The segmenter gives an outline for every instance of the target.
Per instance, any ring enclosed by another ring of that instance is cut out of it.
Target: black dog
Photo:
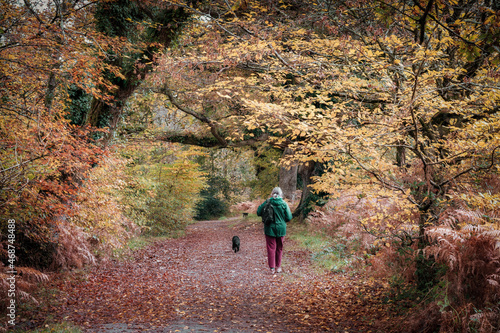
[[[239,251],[240,249],[240,240],[238,236],[234,236],[232,239],[232,248],[235,253]]]

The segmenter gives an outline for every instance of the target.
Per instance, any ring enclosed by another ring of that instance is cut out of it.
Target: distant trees
[[[192,221],[197,212],[197,204],[200,200],[200,194],[207,182],[205,173],[200,170],[200,166],[188,157],[193,153],[176,150],[176,156],[172,156],[172,161],[169,163],[162,162],[148,166],[151,168],[146,176],[153,184],[150,189],[152,198],[148,201],[146,213],[147,221],[145,228],[148,234],[158,235],[167,234],[173,231],[181,230]],[[141,168],[148,167],[147,165],[142,165]]]

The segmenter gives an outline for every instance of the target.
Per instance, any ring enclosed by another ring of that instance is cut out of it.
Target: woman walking
[[[280,187],[275,187],[272,191],[269,201],[273,208],[274,212],[274,221],[269,224],[265,224],[264,229],[266,240],[266,244],[268,259],[268,263],[272,274],[282,272],[281,263],[284,239],[286,234],[286,223],[292,219],[292,214],[288,205],[282,198],[283,194]],[[268,201],[268,199],[257,208],[257,215],[261,217],[264,209],[264,207]]]

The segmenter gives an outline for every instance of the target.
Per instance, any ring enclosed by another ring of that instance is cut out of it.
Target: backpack
[[[262,213],[262,221],[266,226],[269,225],[275,221],[275,216],[274,209],[269,199],[268,201],[267,199],[266,203],[263,208]]]

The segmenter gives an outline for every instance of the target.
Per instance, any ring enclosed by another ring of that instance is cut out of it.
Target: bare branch
[[[40,24],[45,25],[45,23],[40,17],[36,11],[34,10],[32,5],[30,1],[28,0],[24,0],[25,5],[28,10],[33,14]]]
[[[350,157],[354,159],[361,168],[376,178],[383,186],[391,189],[396,190],[404,194],[406,194],[404,188],[403,188],[392,183],[391,183],[382,177],[381,175],[365,166],[358,158],[354,156],[350,150],[350,146],[346,152]],[[414,204],[418,206],[420,205],[414,200],[410,197],[408,195],[407,199]]]
[[[226,140],[220,135],[219,129],[217,123],[212,120],[208,118],[204,115],[189,108],[185,106],[180,102],[176,98],[171,90],[168,86],[167,81],[162,87],[159,92],[165,94],[173,105],[183,112],[192,116],[209,126],[212,134],[216,139],[222,147],[226,147],[228,144]]]
[[[440,183],[438,186],[443,186],[458,178],[463,175],[476,170],[487,170],[491,168],[495,165],[495,151],[500,148],[500,146],[496,146],[493,150],[491,154],[491,162],[489,166],[485,167],[471,167],[459,173]]]

